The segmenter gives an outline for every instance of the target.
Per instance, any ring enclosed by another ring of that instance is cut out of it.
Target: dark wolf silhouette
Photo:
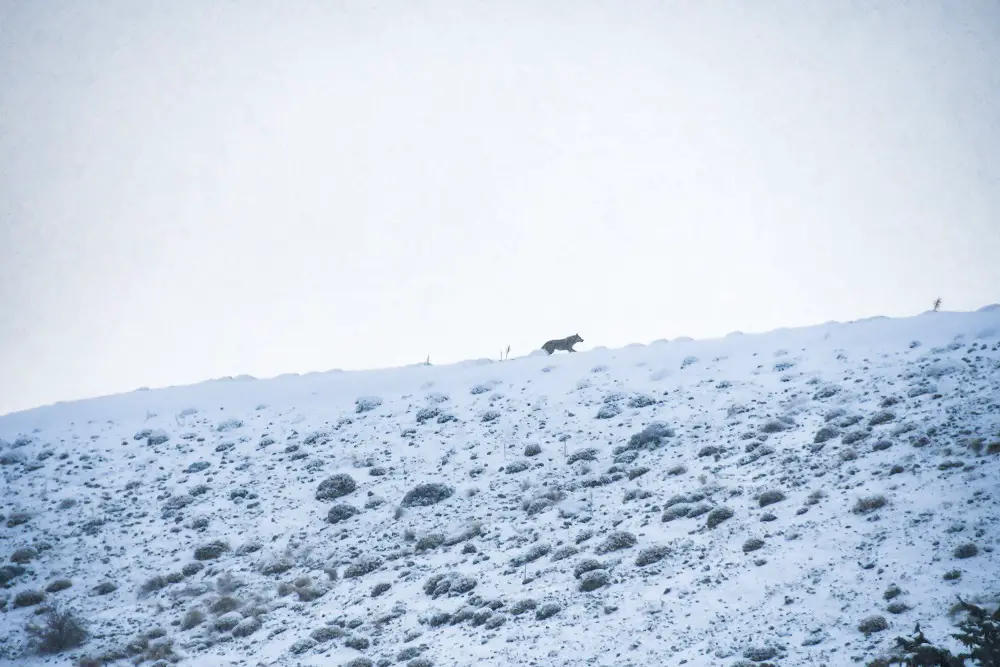
[[[548,340],[541,348],[551,355],[555,350],[564,350],[570,352],[575,352],[572,346],[583,341],[579,334],[575,334],[566,338],[562,339]]]

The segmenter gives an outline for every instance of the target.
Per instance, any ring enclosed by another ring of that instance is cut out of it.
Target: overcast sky
[[[496,356],[509,343],[515,356],[579,331],[583,349],[682,336],[709,337],[873,316],[918,314],[940,295],[946,310],[969,310],[1000,300],[1000,3],[990,0],[957,2],[491,1],[468,2],[116,0],[0,1],[0,413],[63,400],[233,375],[379,367]]]

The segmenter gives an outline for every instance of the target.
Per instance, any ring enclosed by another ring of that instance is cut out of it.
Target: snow
[[[879,318],[699,341],[684,339],[629,347],[359,372],[334,371],[256,380],[245,376],[42,407],[0,417],[3,561],[29,545],[38,552],[0,593],[0,664],[72,664],[72,657],[101,655],[159,627],[185,665],[339,665],[361,656],[394,663],[419,655],[437,665],[727,665],[773,653],[783,666],[864,664],[919,622],[929,638],[947,644],[952,622],[946,612],[957,596],[991,603],[1000,593],[997,560],[1000,454],[990,453],[1000,434],[1000,307],[968,313],[931,312],[904,319]],[[65,578],[73,585],[46,597],[88,622],[92,636],[84,646],[53,659],[30,656],[23,629],[39,607],[13,608],[15,594]],[[357,487],[334,499],[317,500],[318,486],[335,475],[350,475]],[[695,494],[689,516],[661,521],[667,501],[679,494]],[[422,483],[454,490],[402,508],[404,495]],[[573,569],[586,559],[597,559],[606,574],[589,575],[585,592]],[[885,616],[889,629],[866,637],[857,626],[869,616]],[[908,610],[891,614],[882,593],[897,584]],[[671,430],[659,439],[631,437],[657,421]],[[860,499],[880,495],[888,502],[872,511],[853,511]],[[328,524],[329,509],[343,502],[359,511]],[[733,515],[709,529],[708,510],[724,507]],[[639,567],[637,556],[659,547],[664,558]],[[180,621],[194,609],[207,621],[188,630]],[[814,435],[831,424],[838,435],[818,444]],[[976,555],[959,559],[955,550],[972,542]],[[540,621],[536,612],[548,604],[560,611]],[[595,416],[610,404],[621,410],[606,420]],[[91,592],[104,581],[118,587],[105,595]],[[439,622],[461,611],[462,623]]]

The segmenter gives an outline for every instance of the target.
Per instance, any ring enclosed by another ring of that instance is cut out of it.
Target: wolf
[[[555,350],[565,350],[569,352],[575,352],[573,345],[584,342],[584,340],[577,334],[562,339],[548,340],[541,348],[551,355]]]

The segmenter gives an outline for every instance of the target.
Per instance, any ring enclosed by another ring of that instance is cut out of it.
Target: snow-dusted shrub
[[[530,443],[525,446],[524,452],[524,456],[528,457],[532,457],[537,455],[541,453],[541,448],[539,444],[535,443]]]
[[[219,432],[226,432],[244,427],[244,424],[242,420],[235,418],[231,418],[222,421],[217,425],[216,430]]]
[[[765,541],[759,538],[754,537],[752,538],[748,538],[744,543],[742,547],[743,553],[750,553],[759,550],[765,546]]]
[[[401,507],[420,507],[433,505],[449,498],[454,494],[454,488],[443,483],[432,482],[420,484],[407,492],[401,502]]]
[[[536,497],[538,498],[528,499],[522,504],[524,509],[529,516],[537,515],[554,506],[555,502],[551,499],[547,497]]]
[[[169,440],[169,435],[162,429],[151,430],[147,438],[147,445],[153,446],[163,444]]]
[[[633,480],[639,477],[644,475],[650,471],[650,468],[646,466],[638,466],[631,469],[627,471],[627,476],[629,480]],[[667,474],[670,474],[669,470]]]
[[[623,503],[626,503],[635,500],[647,499],[653,496],[652,492],[646,489],[636,488],[626,490],[623,496]]]
[[[445,537],[444,542],[445,546],[452,546],[469,540],[479,536],[482,532],[482,526],[481,522],[475,521],[463,528]]]
[[[828,411],[824,416],[824,422],[830,422],[843,416],[846,414],[846,410],[842,408],[835,408]]]
[[[289,650],[293,655],[300,655],[310,650],[316,646],[317,642],[310,638],[303,638],[293,643]],[[371,667],[371,662],[369,661],[369,667]]]
[[[361,512],[354,507],[346,503],[340,503],[333,506],[329,511],[326,519],[328,523],[336,524],[349,519],[359,514]]]
[[[895,413],[889,410],[883,410],[873,415],[869,420],[869,425],[873,426],[885,424],[895,420],[896,418]]]
[[[530,463],[528,461],[520,460],[518,461],[514,461],[505,466],[504,472],[508,474],[514,474],[526,471],[531,467]]]
[[[591,592],[608,584],[610,580],[610,575],[606,570],[600,569],[596,569],[585,573],[579,579],[578,590],[582,592]]]
[[[470,390],[470,395],[478,395],[490,392],[493,390],[493,385],[490,383],[481,383],[473,386]]]
[[[54,593],[62,591],[72,587],[72,580],[62,578],[52,581],[45,589],[45,593]]]
[[[694,492],[673,495],[664,503],[664,507],[667,508],[681,503],[690,504],[702,501],[706,497],[704,493],[698,491]]]
[[[613,462],[617,464],[626,464],[634,462],[636,458],[640,455],[640,452],[636,450],[627,450],[619,453],[614,457]]]
[[[214,614],[224,614],[235,611],[244,605],[240,599],[227,595],[223,595],[212,602],[209,606],[209,610]]]
[[[350,636],[344,639],[343,643],[345,647],[352,648],[360,651],[368,649],[371,643],[367,637],[353,635],[355,636]]]
[[[743,651],[743,657],[753,662],[757,663],[766,661],[776,657],[778,655],[778,651],[774,647],[766,646],[760,646],[756,647],[749,647]]]
[[[365,557],[356,561],[343,570],[343,579],[357,578],[375,571],[382,566],[382,560],[377,557]]]
[[[144,597],[149,595],[164,588],[169,584],[166,578],[160,575],[155,575],[147,579],[140,588],[140,596]]]
[[[533,599],[528,598],[516,601],[510,606],[509,610],[510,614],[517,616],[530,611],[535,610],[538,606],[537,602]]]
[[[215,619],[213,625],[216,630],[223,631],[229,631],[236,627],[243,618],[241,614],[235,611],[231,611],[221,615]]]
[[[192,609],[186,612],[181,621],[180,626],[182,630],[190,630],[199,625],[205,621],[205,616],[204,612],[198,609]]]
[[[670,522],[687,516],[691,510],[691,506],[683,503],[679,503],[666,508],[661,517],[661,522]]]
[[[20,590],[14,597],[13,602],[14,609],[38,605],[45,601],[46,596],[42,590],[34,589]]]
[[[639,432],[632,435],[624,451],[631,450],[654,449],[661,445],[664,439],[673,437],[675,433],[674,429],[661,422],[652,422]]]
[[[687,518],[695,518],[710,512],[712,510],[712,506],[706,502],[700,502],[691,506],[687,514]]]
[[[893,602],[886,606],[886,611],[896,615],[904,613],[912,609],[906,602],[898,601],[897,602]]]
[[[583,479],[580,483],[580,486],[584,488],[594,488],[608,485],[617,480],[613,477],[607,474],[603,474]],[[590,469],[585,467],[581,471],[582,474],[588,474]],[[621,479],[621,475],[617,475],[617,479]]]
[[[342,473],[330,477],[320,483],[315,495],[316,500],[323,501],[329,501],[349,494],[355,491],[357,487],[355,480],[349,475]]]
[[[324,444],[329,441],[331,434],[329,430],[317,430],[306,436],[302,441],[304,445]]]
[[[567,545],[554,550],[550,558],[552,562],[556,562],[570,557],[578,553],[579,549],[571,545]]]
[[[197,547],[194,552],[194,558],[199,561],[216,559],[231,548],[225,541],[217,540]]]
[[[548,554],[551,550],[551,546],[547,543],[541,543],[533,546],[521,555],[517,556],[510,561],[511,565],[515,567],[519,567],[527,563],[532,562]]]
[[[823,400],[831,398],[840,392],[841,388],[836,385],[830,384],[822,387],[815,392],[813,396],[814,400]]]
[[[472,578],[456,572],[450,572],[446,573],[434,575],[427,580],[423,587],[425,593],[435,599],[443,595],[451,597],[462,595],[471,591],[477,584],[476,580]]]
[[[85,624],[71,611],[53,608],[47,610],[39,623],[31,622],[24,628],[30,639],[29,645],[33,651],[43,655],[53,655],[65,652],[81,645],[86,641],[88,634]]]
[[[261,620],[254,616],[250,616],[250,617],[243,619],[233,628],[231,632],[234,637],[247,637],[259,630],[262,626]]]
[[[924,370],[925,376],[936,379],[959,372],[961,370],[961,366],[956,362],[952,361],[940,361],[930,365]]]
[[[767,490],[758,495],[758,503],[761,508],[785,500],[786,498],[785,494],[778,490]]]
[[[814,436],[814,443],[821,444],[826,442],[836,437],[840,434],[840,430],[836,426],[828,424],[820,428]]]
[[[867,635],[887,630],[889,626],[885,617],[878,615],[874,615],[866,618],[861,621],[858,626],[859,631]]]
[[[611,419],[618,415],[622,412],[621,408],[615,403],[610,403],[602,406],[596,414],[596,419]]]
[[[370,597],[374,598],[379,596],[383,594],[391,589],[391,583],[387,582],[381,582],[374,585],[370,591]]]
[[[168,511],[181,509],[194,502],[194,498],[189,495],[186,494],[182,495],[171,496],[164,504],[163,509]]]
[[[628,400],[627,404],[628,408],[639,409],[657,404],[656,403],[656,399],[648,395],[642,394],[634,396]]]
[[[492,409],[488,409],[479,415],[480,421],[485,422],[491,422],[497,420],[502,414],[497,410]]]
[[[382,398],[375,396],[364,396],[356,399],[355,402],[356,413],[362,413],[374,410],[383,404]]]
[[[426,551],[435,549],[445,543],[445,536],[441,533],[429,533],[418,540],[415,546],[415,552],[420,553]]]
[[[350,634],[341,627],[325,625],[315,629],[310,634],[311,638],[318,643],[324,643],[336,639],[348,636]]]
[[[29,547],[24,547],[15,550],[10,557],[10,561],[14,563],[23,565],[29,563],[38,556],[38,552],[35,548]]]
[[[916,398],[916,397],[937,392],[937,387],[929,384],[922,384],[908,389],[907,396],[910,398]]]
[[[91,589],[92,594],[96,596],[102,596],[110,594],[117,590],[117,585],[109,581],[105,581],[98,584]]]
[[[882,495],[874,495],[858,499],[852,511],[856,514],[867,514],[883,507],[887,504],[887,499]]]
[[[654,546],[643,548],[636,557],[635,564],[639,567],[643,567],[658,562],[668,555],[670,551],[669,548],[663,545],[654,545]]]
[[[9,466],[21,464],[25,462],[26,458],[23,454],[12,451],[0,452],[0,466]]]
[[[953,551],[953,556],[958,559],[965,559],[974,557],[980,552],[976,544],[970,542],[961,545]]]
[[[633,533],[625,531],[618,531],[610,534],[595,548],[595,553],[600,554],[604,554],[629,548],[636,546],[637,540]]]
[[[598,450],[595,448],[587,448],[572,452],[566,459],[566,463],[570,465],[579,461],[597,461]]]
[[[494,616],[494,610],[488,607],[476,610],[472,615],[470,621],[472,626],[477,627],[483,625]]]
[[[851,445],[866,439],[870,437],[871,434],[867,431],[863,429],[858,429],[844,434],[842,437],[842,443],[845,445]]]
[[[540,621],[549,619],[562,611],[562,605],[554,602],[544,604],[536,610],[535,619]]]
[[[435,406],[429,406],[431,407],[426,407],[419,410],[416,415],[416,421],[419,423],[423,423],[440,415],[441,413],[441,409]]]
[[[763,433],[767,433],[769,434],[782,432],[788,430],[792,425],[787,421],[779,419],[771,419],[760,426],[759,430]]]
[[[848,428],[857,424],[862,421],[863,417],[857,413],[853,415],[846,415],[841,418],[834,423],[841,428]]]
[[[728,507],[722,506],[723,507],[718,507],[710,511],[706,520],[706,525],[709,529],[713,529],[725,521],[733,517],[734,515],[734,511]]]

